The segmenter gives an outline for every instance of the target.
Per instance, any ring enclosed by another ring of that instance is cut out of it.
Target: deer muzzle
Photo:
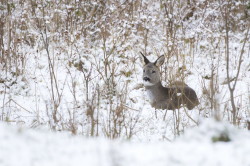
[[[144,77],[143,80],[146,81],[150,81],[150,78],[146,77]]]

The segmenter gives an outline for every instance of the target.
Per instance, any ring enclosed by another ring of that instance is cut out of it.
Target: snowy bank
[[[210,120],[205,122],[198,127],[189,130],[184,135],[172,142],[138,143],[126,141],[122,142],[118,141],[112,141],[104,139],[88,138],[77,136],[73,136],[63,133],[54,133],[46,131],[40,131],[28,129],[23,129],[6,125],[2,123],[0,125],[0,166],[79,166],[148,166],[177,166],[181,165],[186,166],[234,166],[238,165],[243,166],[250,166],[250,132],[236,129],[229,125],[215,122]],[[224,142],[217,139],[222,135],[226,135],[229,139]]]

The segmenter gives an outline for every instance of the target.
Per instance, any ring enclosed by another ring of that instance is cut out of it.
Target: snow
[[[0,166],[67,166],[69,165],[78,166],[84,165],[93,166],[111,166],[115,165],[128,166],[180,166],[184,165],[197,166],[249,166],[250,164],[250,132],[237,129],[230,125],[225,123],[216,122],[212,120],[205,120],[199,126],[189,130],[173,142],[165,141],[160,141],[147,143],[115,140],[113,141],[102,138],[88,138],[80,136],[73,136],[66,133],[53,132],[43,129],[36,130],[7,125],[3,123],[0,124]],[[212,138],[226,131],[232,141],[227,142],[213,142]]]

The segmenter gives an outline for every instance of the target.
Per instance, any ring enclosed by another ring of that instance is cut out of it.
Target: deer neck
[[[162,94],[164,90],[163,90],[164,88],[161,83],[160,80],[159,82],[151,86],[145,86],[146,91],[151,104],[161,99],[161,95],[162,97],[161,92]]]
[[[160,80],[159,82],[151,86],[145,86],[145,89],[151,91],[155,91],[156,89],[160,89],[164,87],[162,85]]]

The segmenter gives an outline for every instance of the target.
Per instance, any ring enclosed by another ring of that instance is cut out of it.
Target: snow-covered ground
[[[54,133],[44,130],[38,130],[19,128],[0,123],[0,165],[4,166],[84,166],[157,166],[250,166],[250,132],[237,129],[228,124],[215,122],[212,120],[205,120],[201,125],[189,130],[179,138],[172,142],[164,141],[159,142],[143,143],[124,141],[111,141],[103,138],[88,138],[80,136],[74,136],[64,133]],[[215,142],[223,135],[229,138],[229,142]]]

